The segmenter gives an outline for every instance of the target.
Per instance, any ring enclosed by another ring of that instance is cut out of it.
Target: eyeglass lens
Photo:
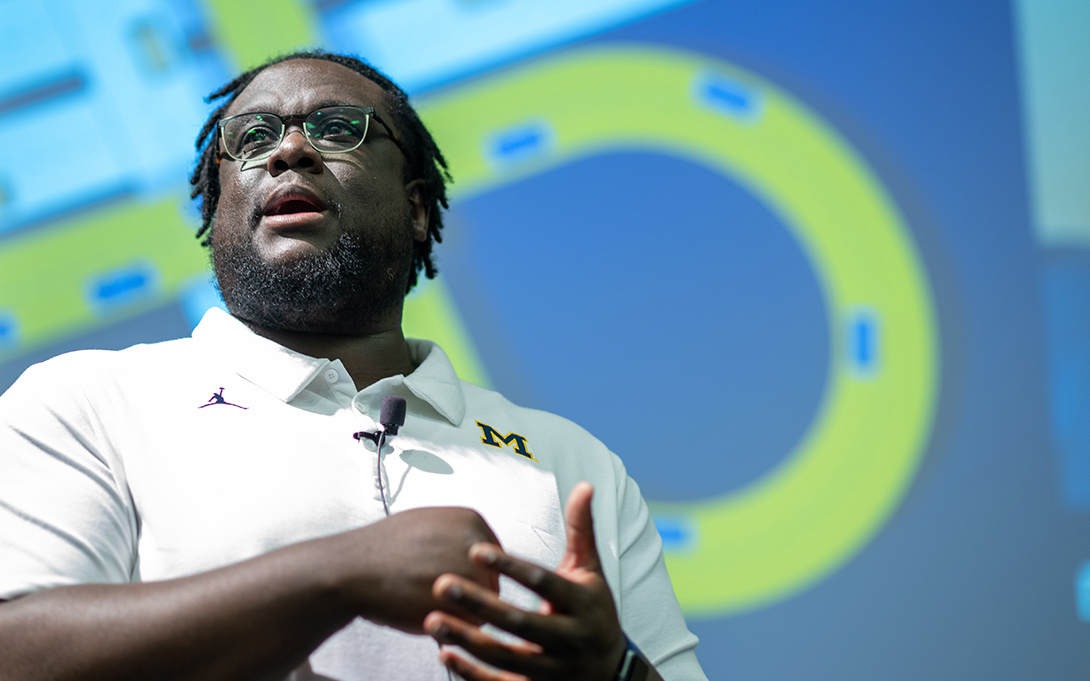
[[[322,152],[339,153],[350,151],[360,146],[366,136],[371,111],[356,107],[329,107],[316,110],[307,115],[303,123],[304,134],[314,148]],[[226,151],[233,157],[240,160],[252,160],[271,155],[280,143],[286,125],[279,116],[267,113],[251,113],[233,117],[225,121],[222,127]]]

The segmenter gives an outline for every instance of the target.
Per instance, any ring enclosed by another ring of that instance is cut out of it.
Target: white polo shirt
[[[593,509],[599,553],[625,630],[668,679],[704,679],[692,651],[697,641],[686,629],[663,564],[660,541],[638,489],[617,457],[581,428],[559,416],[515,406],[499,394],[459,380],[441,348],[427,341],[408,341],[417,371],[380,380],[359,393],[339,360],[316,359],[296,353],[256,334],[221,310],[212,309],[189,338],[113,351],[77,351],[32,367],[0,399],[0,599],[65,584],[163,580],[192,574],[234,563],[295,542],[354,529],[385,517],[383,496],[391,513],[426,506],[465,506],[480,512],[508,552],[553,568],[564,553],[563,502],[576,482],[587,480],[595,485]],[[310,657],[313,671],[341,681],[369,678],[446,679],[433,641],[357,620],[331,638]],[[406,423],[382,453],[380,489],[375,448],[352,437],[355,432],[376,429],[383,396],[404,396],[408,407]],[[537,608],[534,594],[505,578],[500,594],[521,607]]]

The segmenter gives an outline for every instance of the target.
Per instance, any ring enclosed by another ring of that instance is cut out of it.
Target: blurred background
[[[285,51],[312,46],[358,54],[393,76],[410,93],[452,166],[454,198],[439,256],[441,277],[411,294],[406,320],[409,334],[441,340],[466,378],[580,422],[622,456],[653,508],[679,599],[701,643],[698,654],[712,679],[1090,679],[1090,125],[1090,4],[1073,0],[844,0],[263,0],[0,0],[0,322],[0,390],[34,362],[80,347],[117,348],[186,335],[218,297],[208,278],[207,256],[192,238],[199,218],[187,195],[196,132],[211,109],[202,98],[241,70]]]

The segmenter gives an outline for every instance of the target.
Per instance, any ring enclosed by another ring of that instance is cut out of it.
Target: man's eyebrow
[[[313,103],[307,111],[286,111],[284,107],[262,104],[260,99],[257,104],[249,106],[242,113],[251,112],[263,112],[274,113],[278,115],[305,115],[315,110],[324,108],[342,106],[364,107],[371,106],[378,109],[372,105],[349,102],[341,100],[329,99]]]

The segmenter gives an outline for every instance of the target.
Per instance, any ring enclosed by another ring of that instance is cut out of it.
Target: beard
[[[329,250],[310,256],[272,264],[260,258],[249,235],[213,246],[211,256],[217,287],[228,309],[236,317],[263,327],[283,331],[342,334],[364,332],[400,309],[405,296],[412,255],[412,223],[406,215],[404,232],[386,234],[386,238],[366,237],[358,231],[344,231]]]

